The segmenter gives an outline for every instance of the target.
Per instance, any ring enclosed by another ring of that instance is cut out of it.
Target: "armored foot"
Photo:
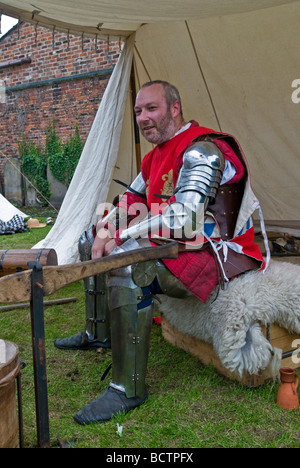
[[[96,350],[99,348],[111,348],[111,342],[109,338],[104,341],[100,341],[95,339],[90,339],[86,332],[81,332],[69,338],[64,338],[55,340],[54,343],[55,347],[65,350]]]
[[[103,423],[108,421],[115,415],[121,412],[128,412],[144,403],[148,397],[147,390],[145,390],[143,397],[134,397],[128,398],[124,392],[110,386],[100,397],[80,410],[74,417],[75,421],[82,425],[86,425],[98,423]]]

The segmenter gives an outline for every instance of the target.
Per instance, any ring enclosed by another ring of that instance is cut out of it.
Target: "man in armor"
[[[194,121],[186,123],[183,117],[181,102],[177,89],[168,82],[154,81],[145,84],[138,93],[135,106],[136,121],[142,134],[146,140],[156,145],[143,159],[140,173],[114,207],[97,225],[82,235],[79,244],[81,259],[95,258],[152,245],[174,239],[180,243],[180,252],[178,258],[147,262],[116,270],[85,281],[86,293],[86,326],[84,331],[73,337],[56,340],[55,345],[63,349],[93,349],[112,346],[112,381],[106,391],[97,399],[78,412],[74,417],[79,424],[87,424],[106,421],[119,412],[128,411],[142,404],[148,398],[145,381],[153,310],[152,294],[159,293],[182,298],[192,294],[205,303],[217,286],[246,271],[262,269],[264,263],[261,252],[255,243],[251,215],[257,207],[256,200],[251,188],[247,163],[239,144],[234,137],[200,126]]]

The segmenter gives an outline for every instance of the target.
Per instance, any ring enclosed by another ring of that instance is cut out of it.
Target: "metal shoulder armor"
[[[192,238],[195,234],[203,229],[205,212],[209,203],[216,198],[217,192],[220,185],[225,165],[225,160],[223,154],[213,142],[207,141],[199,141],[190,146],[183,155],[183,164],[176,184],[175,195],[176,201],[170,204],[163,214],[165,220],[164,224],[179,234],[182,233],[182,239]]]
[[[209,203],[215,199],[222,177],[225,166],[225,160],[223,154],[213,142],[207,141],[199,141],[191,145],[184,154],[182,167],[180,171],[175,190],[175,201],[168,206],[161,215],[154,216],[123,231],[121,235],[122,242],[131,237],[145,237],[161,229],[169,232],[170,237],[177,238],[183,240],[194,238],[195,234],[203,229],[205,212]]]
[[[225,165],[225,160],[223,154],[213,142],[207,141],[199,141],[189,147],[184,154],[182,167],[180,171],[176,186],[176,201],[186,201],[186,195],[182,196],[183,193],[188,192],[196,192],[202,195],[203,199],[207,197],[211,200],[215,198],[220,185]],[[191,193],[189,199],[193,198],[195,202],[195,193]]]

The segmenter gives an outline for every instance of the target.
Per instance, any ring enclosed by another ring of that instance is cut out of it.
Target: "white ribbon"
[[[238,253],[243,254],[242,247],[236,243],[227,241],[220,240],[219,242],[214,242],[203,232],[204,237],[209,241],[215,253],[220,266],[222,271],[223,277],[226,282],[230,282],[226,275],[223,266],[222,262],[219,255],[219,250],[223,249],[224,261],[224,263],[226,263],[228,255],[228,250],[229,248],[233,250]]]
[[[234,242],[224,241],[222,239],[218,242],[213,242],[208,235],[207,237],[206,232],[202,232],[203,236],[208,240],[212,247],[216,255],[218,261],[220,265],[225,282],[230,282],[226,275],[223,266],[222,262],[219,255],[219,250],[223,250],[224,259],[224,263],[226,263],[228,256],[228,249],[231,249],[240,254],[244,254],[242,246]],[[262,210],[260,205],[258,201],[253,204],[254,210],[258,210],[260,219],[261,229],[263,235],[266,252],[266,256],[265,267],[263,271],[264,274],[269,265],[271,256],[268,241]]]
[[[262,210],[259,202],[258,201],[254,203],[253,207],[256,211],[256,208],[259,212],[260,221],[261,229],[263,235],[265,248],[266,250],[266,258],[265,267],[263,271],[264,274],[269,265],[271,257],[271,255],[269,247],[267,234],[266,232],[264,220]]]
[[[236,243],[227,241],[223,241],[222,238],[217,244],[216,242],[216,247],[218,251],[222,249],[223,249],[224,261],[225,264],[227,261],[228,254],[228,250],[229,248],[240,254],[244,254],[242,246]]]

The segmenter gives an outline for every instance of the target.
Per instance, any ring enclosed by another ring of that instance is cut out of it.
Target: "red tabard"
[[[160,196],[172,197],[182,163],[183,155],[187,147],[191,145],[194,139],[200,136],[212,134],[219,136],[214,141],[228,160],[235,166],[236,174],[229,183],[237,183],[242,179],[246,171],[244,164],[225,140],[221,138],[223,134],[208,128],[199,126],[196,122],[192,121],[191,127],[177,135],[170,140],[156,147],[145,156],[142,162],[141,172],[146,183],[146,203],[153,216],[160,211],[160,206],[165,207],[169,200]],[[206,247],[201,250],[181,252],[177,259],[163,259],[165,266],[196,296],[205,303],[215,287],[219,282],[219,269],[215,257],[210,248]],[[252,227],[244,234],[231,240],[243,246],[243,253],[259,260],[263,266],[263,258],[259,248],[254,242],[254,231]],[[127,192],[121,200],[120,205],[128,208],[133,203],[141,203],[143,199]]]

